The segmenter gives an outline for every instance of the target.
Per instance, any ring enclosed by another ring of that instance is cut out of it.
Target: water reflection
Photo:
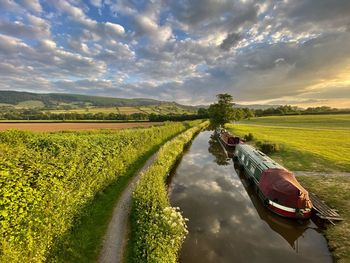
[[[188,225],[190,233],[183,246],[180,258],[180,262],[294,262],[302,260],[309,262],[331,262],[325,239],[315,230],[316,226],[311,222],[305,225],[299,225],[289,224],[269,213],[260,204],[256,198],[253,191],[242,176],[239,176],[233,168],[232,161],[225,158],[219,150],[221,146],[210,139],[211,132],[202,132],[194,141],[189,151],[185,154],[176,170],[169,189],[171,202],[176,206],[180,206],[185,216],[190,219]]]

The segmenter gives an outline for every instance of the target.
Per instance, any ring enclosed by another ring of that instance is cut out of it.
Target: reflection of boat
[[[240,137],[235,136],[230,133],[225,129],[219,127],[215,129],[215,136],[217,136],[217,137],[227,150],[234,150],[236,146],[237,145],[243,142],[244,141],[240,139]]]
[[[269,209],[277,214],[285,217],[305,219],[309,218],[311,215],[312,204],[309,198],[308,192],[300,185],[293,174],[261,152],[249,145],[239,144],[235,150],[235,154],[236,158],[247,174],[248,178],[252,180],[257,190],[258,195],[263,202]]]
[[[245,177],[242,172],[238,172],[241,181],[258,213],[260,218],[266,222],[272,230],[273,230],[281,236],[290,244],[293,249],[297,249],[298,243],[298,238],[307,230],[309,225],[308,221],[297,221],[286,218],[280,217],[272,213],[263,206],[258,197],[252,184]]]
[[[227,156],[223,151],[222,146],[221,148],[220,144],[216,138],[212,138],[214,137],[212,135],[209,141],[208,140],[209,145],[208,150],[215,158],[215,162],[219,165],[227,165],[229,164],[228,160],[230,160]]]

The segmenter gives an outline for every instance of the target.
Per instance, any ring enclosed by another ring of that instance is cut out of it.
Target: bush
[[[181,134],[163,146],[158,153],[156,160],[142,176],[133,194],[133,200],[131,216],[132,222],[132,227],[131,254],[128,259],[131,262],[144,262],[175,263],[177,260],[177,254],[187,233],[185,221],[178,208],[171,207],[167,194],[167,188],[165,184],[165,180],[176,162],[181,155],[184,148],[201,129],[209,124],[205,121],[202,125],[192,128]]]
[[[277,152],[281,149],[280,148],[279,144],[275,143],[267,142],[257,142],[256,144],[259,148],[260,150],[266,154],[269,154]]]
[[[248,141],[246,142],[254,140],[254,137],[252,133],[247,133],[249,134],[245,135],[244,136],[245,141]]]
[[[46,260],[50,249],[54,246],[54,241],[68,233],[74,221],[80,214],[85,205],[93,199],[95,195],[120,177],[124,176],[140,157],[186,129],[201,122],[193,122],[189,123],[170,123],[160,126],[143,129],[133,129],[114,131],[62,132],[52,133],[35,133],[16,131],[0,132],[0,262],[42,262]]]

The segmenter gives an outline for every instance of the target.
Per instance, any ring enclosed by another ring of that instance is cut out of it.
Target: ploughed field
[[[95,123],[91,122],[85,123],[81,122],[57,123],[51,123],[47,122],[39,123],[32,123],[30,122],[26,123],[23,122],[19,123],[0,123],[0,131],[3,131],[11,129],[16,129],[29,131],[44,132],[51,132],[67,130],[81,130],[104,129],[117,129],[115,130],[121,129],[143,127],[150,127],[156,125],[160,125],[163,123],[155,122],[138,122],[116,123]]]
[[[282,150],[277,154],[272,157],[283,164],[283,165],[292,170],[319,171],[337,171],[350,172],[350,115],[307,115],[305,116],[280,116],[253,118],[250,120],[243,121],[238,124],[229,124],[227,127],[234,133],[241,136],[249,133],[253,134],[256,140],[272,142],[280,144]]]

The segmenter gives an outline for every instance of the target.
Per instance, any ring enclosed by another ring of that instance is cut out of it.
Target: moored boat
[[[217,128],[215,131],[216,136],[218,137],[220,141],[226,148],[230,150],[234,150],[236,146],[237,145],[243,142],[244,141],[239,138],[241,137],[235,136],[230,133],[225,129],[221,128]]]
[[[293,174],[285,168],[277,163],[260,151],[249,145],[243,144],[236,145],[235,154],[236,159],[244,169],[247,175],[253,182],[257,190],[259,197],[268,208],[275,213],[285,217],[303,219],[308,219],[311,215],[312,205],[308,193],[299,183]]]

